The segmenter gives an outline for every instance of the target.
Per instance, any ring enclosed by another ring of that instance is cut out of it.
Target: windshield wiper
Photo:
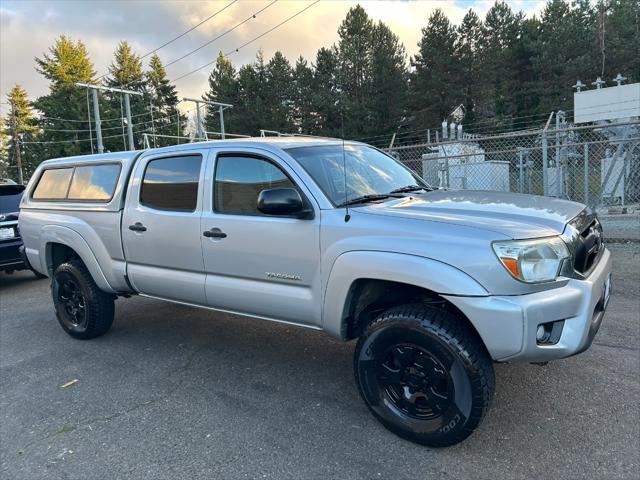
[[[389,198],[395,195],[390,194],[367,194],[350,199],[342,203],[337,205],[337,207],[344,207],[350,205],[361,203],[369,202],[370,201],[381,200]]]
[[[399,193],[406,193],[421,190],[430,191],[428,188],[417,185],[409,185],[395,189],[390,192],[390,194]]]

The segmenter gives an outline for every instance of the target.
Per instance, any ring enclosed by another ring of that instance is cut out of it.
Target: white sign
[[[618,120],[633,117],[640,117],[640,83],[623,85],[584,91],[574,93],[574,120],[575,124],[605,120]]]

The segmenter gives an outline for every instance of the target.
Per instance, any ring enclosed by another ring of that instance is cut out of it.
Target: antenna
[[[349,213],[348,199],[347,184],[346,157],[345,149],[344,128],[344,124],[343,113],[341,110],[341,127],[342,147],[343,167],[344,181],[345,203],[345,215],[344,219],[345,223],[349,221],[351,217]]]

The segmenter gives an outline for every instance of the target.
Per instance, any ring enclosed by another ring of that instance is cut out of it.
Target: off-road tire
[[[372,322],[358,341],[354,356],[354,367],[357,386],[363,399],[373,414],[387,429],[408,440],[431,447],[446,447],[463,441],[475,430],[488,410],[495,390],[495,379],[492,360],[478,336],[465,322],[454,313],[435,306],[419,304],[409,304],[387,310]]]
[[[53,274],[51,288],[54,306],[58,321],[66,333],[77,339],[89,339],[98,337],[106,333],[111,327],[114,317],[114,296],[99,289],[82,261],[76,258],[63,263],[57,267]],[[76,288],[71,288],[72,284]]]

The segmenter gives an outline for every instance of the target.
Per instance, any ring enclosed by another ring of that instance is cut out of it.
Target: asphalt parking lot
[[[357,393],[352,374],[353,343],[341,344],[320,333],[140,298],[118,301],[115,325],[106,336],[88,342],[69,338],[56,323],[50,299],[48,280],[37,280],[28,272],[0,276],[0,478],[6,480],[143,478],[147,479],[208,478],[232,479],[425,478],[637,478],[640,464],[640,243],[614,246],[614,292],[605,320],[592,348],[581,355],[546,365],[497,365],[497,394],[491,410],[479,430],[462,444],[437,451],[409,443],[384,430],[369,413]],[[76,383],[64,389],[60,386],[77,378]]]

